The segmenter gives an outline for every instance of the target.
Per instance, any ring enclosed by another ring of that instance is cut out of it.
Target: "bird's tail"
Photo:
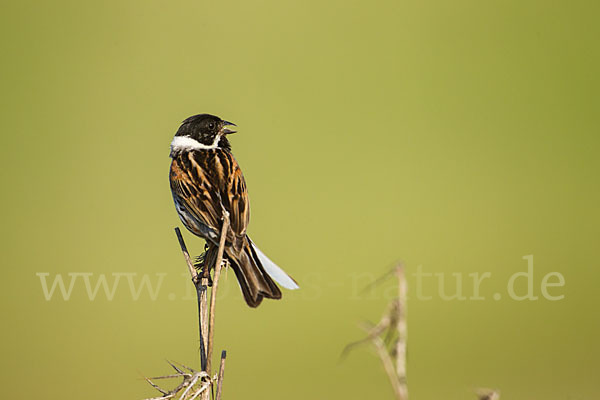
[[[246,302],[251,307],[256,307],[261,303],[263,298],[278,299],[282,298],[282,293],[274,281],[275,280],[282,286],[289,289],[298,289],[299,287],[295,281],[260,251],[252,242],[249,237],[246,237],[244,245],[240,253],[236,254],[232,248],[226,249],[226,256],[230,263],[234,271]],[[218,248],[213,245],[207,250],[206,261],[209,265],[215,265]]]

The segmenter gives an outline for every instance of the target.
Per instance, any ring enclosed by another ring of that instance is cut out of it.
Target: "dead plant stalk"
[[[201,369],[198,371],[180,364],[183,368],[178,367],[169,361],[169,365],[175,369],[175,374],[146,379],[150,385],[160,392],[162,396],[146,400],[163,400],[170,399],[191,400],[195,399],[208,400],[212,392],[214,400],[220,400],[224,373],[226,352],[222,351],[219,373],[213,377],[211,371],[211,361],[213,352],[216,302],[219,279],[221,274],[226,236],[230,224],[229,213],[223,209],[222,225],[216,261],[214,267],[210,298],[210,305],[208,301],[208,291],[211,265],[204,265],[200,275],[197,271],[192,261],[179,228],[174,228],[197,294]],[[169,379],[171,378],[183,378],[182,382],[172,390],[168,391],[159,387],[150,379]],[[214,393],[215,383],[217,384],[216,397]]]

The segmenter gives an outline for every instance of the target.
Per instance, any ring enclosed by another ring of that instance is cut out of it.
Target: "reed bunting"
[[[170,185],[174,201],[179,217],[189,231],[207,241],[204,265],[212,266],[216,260],[222,224],[222,211],[227,210],[230,215],[230,226],[226,233],[224,256],[229,262],[235,273],[245,299],[249,307],[257,307],[263,298],[280,299],[282,295],[274,280],[286,289],[299,289],[297,283],[258,249],[246,234],[250,212],[248,195],[245,181],[241,170],[231,151],[231,146],[226,136],[236,132],[230,129],[234,124],[209,114],[201,114],[187,118],[179,128],[171,144]]]

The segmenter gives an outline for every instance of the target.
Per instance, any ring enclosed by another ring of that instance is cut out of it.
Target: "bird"
[[[235,133],[235,124],[210,114],[198,114],[183,120],[170,145],[170,186],[176,210],[184,226],[193,234],[206,240],[204,265],[212,266],[216,261],[223,221],[223,210],[229,213],[230,224],[225,234],[224,257],[234,271],[246,303],[251,307],[258,307],[264,298],[281,299],[282,294],[275,282],[285,288],[293,290],[299,288],[297,282],[265,255],[252,241],[246,233],[250,217],[250,207],[246,183],[239,165],[232,153],[228,135]]]

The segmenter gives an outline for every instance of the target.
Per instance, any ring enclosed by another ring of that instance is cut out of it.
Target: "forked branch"
[[[394,299],[388,306],[386,311],[380,320],[376,325],[368,324],[363,324],[362,327],[368,335],[364,338],[346,346],[342,353],[342,357],[359,344],[370,343],[374,346],[387,374],[394,391],[395,398],[398,400],[408,400],[408,394],[406,378],[406,284],[403,265],[399,264],[391,271],[385,274],[385,277],[389,277],[394,271],[398,279],[398,298]],[[389,349],[385,342],[391,342],[391,349]],[[384,279],[378,279],[375,284],[381,283]]]
[[[197,294],[200,348],[201,371],[196,371],[188,367],[181,369],[169,362],[177,373],[153,378],[145,378],[148,383],[161,393],[161,396],[146,400],[165,400],[169,399],[192,400],[199,397],[204,400],[208,400],[213,386],[217,382],[216,395],[215,399],[220,400],[221,396],[225,364],[225,350],[222,354],[218,376],[211,377],[211,361],[213,349],[217,290],[222,267],[226,236],[230,224],[229,213],[223,209],[223,221],[216,261],[214,267],[215,272],[212,282],[210,301],[210,309],[208,302],[208,290],[210,277],[209,272],[212,265],[204,265],[202,275],[198,273],[192,261],[179,228],[174,228]],[[182,382],[172,390],[166,390],[161,388],[150,379],[166,379],[170,378],[182,378]]]

